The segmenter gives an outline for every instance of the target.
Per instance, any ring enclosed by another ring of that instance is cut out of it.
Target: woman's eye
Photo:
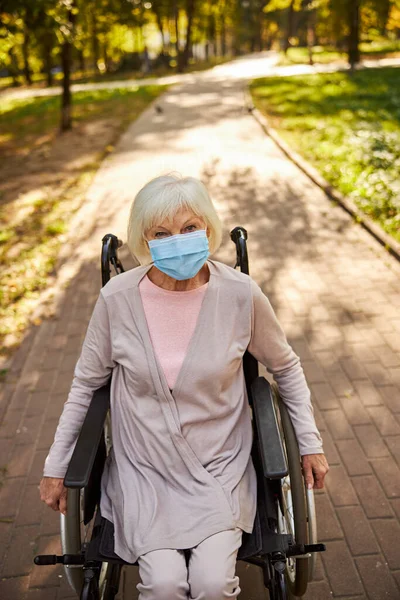
[[[190,225],[185,228],[185,231],[189,231],[189,232],[193,231],[198,228],[197,227],[196,225]]]
[[[155,238],[158,238],[166,236],[168,234],[165,232],[156,232],[155,234]]]

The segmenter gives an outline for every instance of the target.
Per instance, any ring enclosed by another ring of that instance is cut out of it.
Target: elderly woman
[[[321,488],[328,466],[323,454],[321,438],[314,421],[309,391],[298,358],[289,345],[266,296],[250,277],[207,257],[218,249],[221,241],[221,225],[204,184],[193,178],[180,178],[170,175],[151,180],[137,195],[131,210],[128,232],[128,246],[142,265],[112,279],[100,292],[86,335],[71,389],[45,466],[40,497],[55,510],[68,510],[63,479],[81,426],[94,391],[105,384],[112,374],[111,409],[113,444],[102,479],[101,513],[115,525],[115,552],[126,561],[139,563],[141,582],[138,586],[141,600],[220,600],[237,596],[240,590],[234,567],[243,532],[251,532],[256,510],[256,477],[251,458],[252,429],[242,361],[246,349],[273,374],[292,419],[299,444],[307,486]],[[187,563],[184,550],[190,551]]]

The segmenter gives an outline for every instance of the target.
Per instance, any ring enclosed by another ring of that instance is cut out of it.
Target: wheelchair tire
[[[296,543],[303,544],[309,544],[309,528],[305,486],[301,464],[301,459],[295,434],[288,411],[280,397],[276,386],[274,384],[273,391],[279,415],[279,423],[288,464],[289,475],[282,479],[282,491],[280,517],[278,521],[278,529],[280,533],[291,533]],[[287,558],[286,577],[288,590],[294,597],[302,597],[306,591],[310,572],[309,557]]]

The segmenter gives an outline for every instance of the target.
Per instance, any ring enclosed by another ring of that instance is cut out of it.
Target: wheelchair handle
[[[119,240],[114,234],[106,234],[102,240],[101,262],[102,284],[103,287],[110,279],[111,275],[111,270],[110,266],[112,264],[117,274],[125,271],[119,259],[118,254],[118,250],[123,244],[122,240]]]
[[[235,268],[239,266],[242,272],[248,275],[249,273],[249,266],[247,248],[246,239],[247,241],[247,232],[245,228],[241,227],[235,227],[230,234],[231,240],[235,243],[237,256]]]

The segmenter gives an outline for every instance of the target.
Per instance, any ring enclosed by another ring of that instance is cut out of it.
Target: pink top
[[[172,291],[166,290],[152,283],[146,275],[140,282],[139,287],[150,336],[155,353],[165,375],[169,388],[173,389],[184,360],[190,341],[195,329],[201,306],[208,284],[207,283],[196,289],[187,291]]]

